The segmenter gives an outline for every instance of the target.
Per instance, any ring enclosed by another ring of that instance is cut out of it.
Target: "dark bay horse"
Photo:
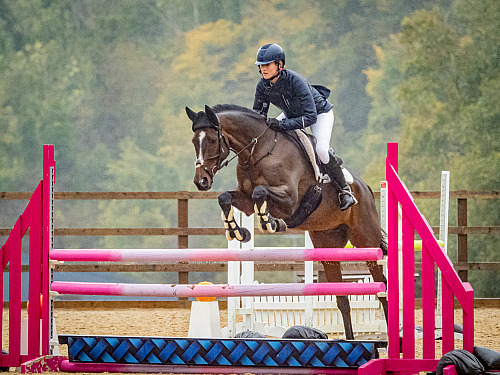
[[[237,174],[238,186],[235,190],[222,193],[219,197],[219,201],[228,239],[236,238],[240,241],[249,241],[250,233],[245,229],[238,226],[233,217],[233,206],[248,215],[255,211],[260,219],[260,230],[272,232],[286,230],[287,223],[299,207],[303,198],[317,183],[312,166],[298,146],[287,136],[268,127],[265,120],[257,113],[249,109],[235,105],[225,104],[212,107],[205,106],[205,111],[195,112],[186,107],[187,115],[193,123],[194,136],[192,140],[196,153],[196,168],[194,183],[200,191],[210,190],[216,172],[228,163],[227,159],[232,150],[237,156]],[[318,208],[297,227],[309,231],[314,246],[318,248],[343,248],[349,240],[356,247],[381,247],[386,254],[386,243],[380,226],[373,193],[368,185],[355,176],[351,188],[359,203],[344,211],[340,210],[338,192],[331,183],[321,184],[322,200]],[[337,304],[342,314],[347,339],[354,339],[351,321],[348,296],[336,296]],[[340,262],[323,262],[327,282],[342,282]],[[372,260],[367,265],[375,281],[386,282],[382,267]],[[387,301],[384,296],[380,298],[387,318]]]

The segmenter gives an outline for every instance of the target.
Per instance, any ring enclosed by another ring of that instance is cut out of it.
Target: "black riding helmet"
[[[268,64],[274,62],[279,63],[280,60],[283,61],[283,67],[285,64],[285,54],[281,46],[277,44],[265,44],[258,49],[255,65],[261,65]]]

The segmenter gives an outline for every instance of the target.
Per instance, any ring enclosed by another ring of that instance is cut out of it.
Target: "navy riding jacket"
[[[288,130],[305,128],[316,123],[317,115],[330,111],[334,106],[326,100],[330,91],[327,88],[320,86],[311,86],[303,76],[291,70],[283,70],[277,81],[274,84],[262,78],[257,84],[253,109],[261,114],[266,116],[269,108],[269,102],[278,107],[287,116],[280,121],[280,127]],[[321,91],[321,93],[315,88],[316,87]]]

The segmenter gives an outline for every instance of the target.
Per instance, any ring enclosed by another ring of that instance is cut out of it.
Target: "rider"
[[[270,102],[278,107],[282,112],[277,118],[270,118],[266,121],[272,129],[281,131],[301,129],[311,126],[312,132],[316,139],[316,151],[324,169],[332,181],[336,182],[340,189],[339,199],[341,210],[345,210],[356,203],[355,199],[342,171],[341,164],[330,147],[330,141],[334,120],[333,105],[326,100],[330,91],[324,86],[311,86],[303,76],[285,68],[285,55],[283,49],[277,44],[266,44],[258,49],[256,63],[263,78],[257,84],[253,109],[266,118]]]

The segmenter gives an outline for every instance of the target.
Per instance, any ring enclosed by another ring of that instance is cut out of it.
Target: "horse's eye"
[[[217,139],[216,141],[216,139],[211,139],[210,142],[212,144],[216,144]]]

